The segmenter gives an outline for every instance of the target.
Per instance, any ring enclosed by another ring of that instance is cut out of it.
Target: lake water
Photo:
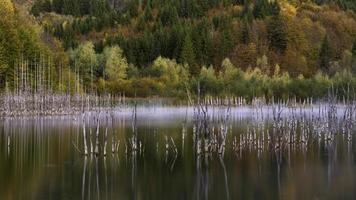
[[[103,114],[99,120],[99,136],[100,148],[103,148],[107,137],[107,155],[84,155],[83,125],[82,116],[44,117],[6,118],[0,120],[0,200],[23,199],[151,199],[155,200],[166,199],[334,199],[356,199],[356,165],[354,157],[356,152],[354,141],[354,128],[346,135],[337,131],[333,139],[328,140],[321,136],[317,140],[310,136],[307,143],[285,144],[282,148],[273,150],[267,147],[256,148],[252,145],[236,150],[233,145],[252,130],[257,135],[273,123],[270,109],[235,108],[231,110],[231,117],[227,124],[228,130],[225,153],[221,156],[217,153],[205,153],[197,155],[194,147],[193,108],[145,108],[138,108],[135,124],[138,143],[142,147],[136,153],[128,150],[129,140],[133,134],[133,124],[132,109],[119,109],[108,119],[109,114]],[[313,126],[304,119],[316,120],[312,116],[321,110],[308,108],[302,110],[295,109],[299,114],[307,116],[298,121],[296,131],[300,132],[300,127]],[[90,116],[96,116],[92,112],[86,121],[86,134],[95,133],[97,124]],[[222,110],[211,111],[211,119],[220,118]],[[213,126],[219,127],[218,120],[212,122]],[[113,142],[118,150],[111,151]],[[322,132],[328,130],[317,124]],[[173,149],[172,137],[178,153]],[[292,121],[286,121],[286,126],[291,126]],[[340,132],[344,125],[339,125]],[[286,116],[291,112],[284,111]],[[169,144],[168,151],[165,144]]]

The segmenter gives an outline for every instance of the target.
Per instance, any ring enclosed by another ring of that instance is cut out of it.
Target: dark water
[[[297,146],[278,151],[250,149],[235,152],[231,146],[234,137],[244,133],[248,127],[257,123],[250,115],[232,118],[225,155],[211,154],[197,156],[193,150],[192,123],[189,117],[187,119],[184,110],[175,110],[168,112],[155,110],[146,112],[142,117],[138,114],[137,128],[138,138],[143,146],[143,153],[126,153],[125,146],[132,134],[131,117],[129,113],[116,116],[113,124],[101,120],[100,131],[102,133],[108,128],[108,154],[104,156],[84,156],[75,149],[83,149],[82,127],[80,116],[12,119],[1,119],[0,124],[0,199],[127,199],[272,199],[354,199],[356,195],[356,179],[355,146],[352,141],[346,141],[341,134],[330,142],[312,142],[305,147]],[[165,134],[173,138],[178,150],[178,155],[169,149],[166,154],[165,143]],[[111,153],[111,140],[113,136],[120,144],[118,153]],[[183,141],[182,132],[183,124],[187,120],[186,133]],[[95,131],[95,124],[87,127]],[[105,136],[100,134],[101,145]]]

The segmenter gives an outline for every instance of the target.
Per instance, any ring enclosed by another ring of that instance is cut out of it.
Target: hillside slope
[[[34,66],[41,65],[49,74],[62,73],[58,76],[47,77],[48,81],[61,82],[55,87],[73,91],[73,85],[81,85],[85,91],[89,90],[134,93],[134,88],[141,87],[143,96],[157,94],[182,95],[187,87],[196,87],[197,82],[206,83],[206,89],[211,93],[218,94],[221,86],[228,83],[221,83],[224,74],[232,73],[232,80],[242,82],[241,78],[248,80],[255,76],[264,81],[255,83],[262,84],[261,95],[272,95],[269,87],[263,85],[265,81],[282,75],[288,79],[312,79],[321,74],[326,79],[342,73],[351,74],[356,72],[356,23],[355,2],[351,0],[316,0],[312,1],[290,0],[129,0],[16,0],[13,7],[10,0],[6,0],[1,5],[4,9],[0,31],[0,63],[1,89],[8,85],[14,87],[19,75],[15,73],[21,63],[29,66],[35,77]],[[257,94],[253,91],[240,92],[242,86],[234,86],[236,94],[247,93],[250,97]],[[63,79],[58,77],[67,77],[67,81],[76,83],[65,85]],[[168,92],[168,88],[175,88],[173,92]],[[322,84],[332,84],[329,80]]]
[[[350,54],[356,33],[356,16],[353,10],[356,3],[347,0],[329,1],[324,5],[322,0],[317,0],[313,3],[296,3],[303,1],[233,0],[216,1],[198,0],[175,1],[169,0],[128,1],[78,0],[73,1],[55,0],[51,3],[47,0],[37,0],[32,9],[32,13],[36,15],[49,32],[61,40],[65,48],[74,48],[83,41],[94,41],[96,52],[101,52],[105,46],[117,44],[122,48],[129,62],[139,67],[149,66],[159,55],[182,62],[186,62],[194,67],[211,65],[219,66],[224,58],[229,57],[233,64],[243,69],[250,67],[255,67],[258,59],[266,56],[271,69],[277,64],[295,76],[301,74],[309,76],[321,69],[332,73],[339,68],[347,67],[342,59]],[[192,42],[192,51],[194,59],[186,60],[182,56],[184,42]],[[320,53],[323,42],[327,42],[330,49],[326,64],[323,64]],[[64,13],[74,15],[73,17],[63,17]]]

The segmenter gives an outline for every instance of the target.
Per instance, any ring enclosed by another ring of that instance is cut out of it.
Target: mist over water
[[[82,116],[2,118],[0,122],[0,199],[186,199],[354,199],[356,195],[355,185],[356,179],[354,157],[356,153],[354,119],[350,122],[352,127],[346,130],[347,123],[343,119],[345,107],[338,104],[334,120],[327,119],[327,109],[323,105],[306,108],[284,108],[281,112],[278,129],[274,128],[276,122],[272,107],[253,108],[249,107],[232,108],[230,120],[227,125],[228,129],[225,152],[221,155],[215,152],[196,154],[194,135],[195,126],[194,119],[194,107],[138,107],[136,124],[137,139],[141,147],[136,153],[130,152],[128,148],[133,131],[133,115],[132,108],[117,108],[114,113],[103,111],[99,119],[99,144],[101,150],[107,141],[107,153],[83,155],[84,144]],[[212,130],[217,131],[220,126],[220,117],[226,114],[226,108],[209,108],[209,117]],[[95,134],[97,125],[94,119],[97,113],[86,113],[86,134]],[[283,143],[269,143],[266,134],[277,130],[281,132],[276,134],[287,141]],[[115,150],[111,151],[114,143]],[[173,147],[173,141],[177,151]]]

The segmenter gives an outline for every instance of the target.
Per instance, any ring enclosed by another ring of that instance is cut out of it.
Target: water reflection
[[[138,114],[134,122],[131,115],[110,117],[104,115],[97,119],[94,114],[83,123],[82,116],[13,119],[7,118],[0,122],[0,199],[169,199],[325,199],[351,199],[355,198],[354,184],[356,180],[354,159],[355,149],[353,142],[354,129],[342,132],[342,124],[329,124],[330,131],[303,118],[279,122],[277,127],[271,119],[265,114],[263,118],[241,117],[233,115],[230,123],[223,130],[228,130],[226,141],[226,150],[221,154],[213,152],[197,153],[194,131],[197,129],[186,114],[186,109],[182,114],[166,119],[143,117]],[[213,122],[209,126],[215,134],[220,130],[221,124]],[[214,136],[205,141],[216,141]],[[283,131],[273,135],[273,130]],[[101,133],[97,138],[97,129]],[[99,129],[96,121],[100,120]],[[84,152],[87,145],[88,154]],[[321,123],[322,119],[314,120]],[[212,118],[220,119],[217,115]],[[131,148],[138,148],[133,152]]]

